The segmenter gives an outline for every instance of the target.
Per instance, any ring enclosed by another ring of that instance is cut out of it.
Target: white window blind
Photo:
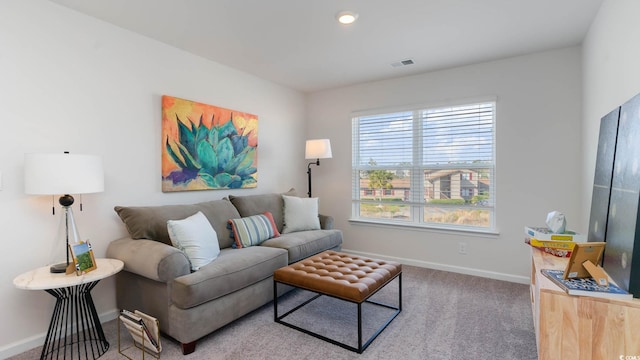
[[[416,109],[354,117],[352,133],[353,218],[360,219],[451,228],[455,227],[488,230],[494,229],[495,182],[494,178],[495,156],[495,101],[452,106]]]

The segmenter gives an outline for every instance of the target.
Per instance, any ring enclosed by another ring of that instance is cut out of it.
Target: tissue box
[[[545,241],[566,241],[583,242],[587,242],[587,235],[577,233],[573,231],[568,230],[561,234],[554,233],[546,227],[525,227],[525,236],[538,240]]]

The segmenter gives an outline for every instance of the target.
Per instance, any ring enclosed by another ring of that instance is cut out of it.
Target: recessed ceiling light
[[[358,14],[348,11],[341,11],[343,12],[339,12],[336,16],[336,19],[342,24],[347,25],[351,24],[357,20],[358,16]]]

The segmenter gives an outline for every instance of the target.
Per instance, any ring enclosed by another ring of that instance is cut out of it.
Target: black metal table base
[[[93,301],[90,292],[99,281],[95,281],[75,286],[45,290],[56,298],[56,302],[44,345],[42,351],[40,359],[96,359],[105,353],[110,348],[105,336]]]
[[[361,354],[375,339],[397,316],[402,311],[402,273],[400,272],[380,287],[361,302],[355,302],[347,300],[327,294],[319,293],[315,292],[316,295],[283,314],[278,316],[278,305],[277,286],[278,282],[274,280],[274,321],[307,334],[344,348]],[[354,347],[347,344],[330,338],[287,322],[282,319],[322,296],[326,296],[342,300],[348,302],[357,304],[357,318],[358,346]],[[368,303],[394,310],[391,316],[363,343],[362,324],[362,304]],[[374,301],[367,300],[395,279],[398,278],[398,307]],[[295,287],[293,284],[286,284]]]

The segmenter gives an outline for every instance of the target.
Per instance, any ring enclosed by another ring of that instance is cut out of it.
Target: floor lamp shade
[[[317,159],[332,158],[331,144],[329,139],[315,139],[311,140],[306,140],[305,159]]]
[[[102,160],[99,156],[70,154],[66,152],[57,154],[26,154],[24,174],[25,180],[25,193],[37,195],[61,195],[59,202],[63,209],[64,215],[61,219],[57,239],[51,252],[50,271],[54,273],[68,272],[72,262],[69,251],[69,245],[77,243],[81,240],[75,222],[71,205],[75,202],[72,194],[81,194],[101,192],[104,190],[104,174],[102,164]],[[79,207],[82,211],[82,203]]]

